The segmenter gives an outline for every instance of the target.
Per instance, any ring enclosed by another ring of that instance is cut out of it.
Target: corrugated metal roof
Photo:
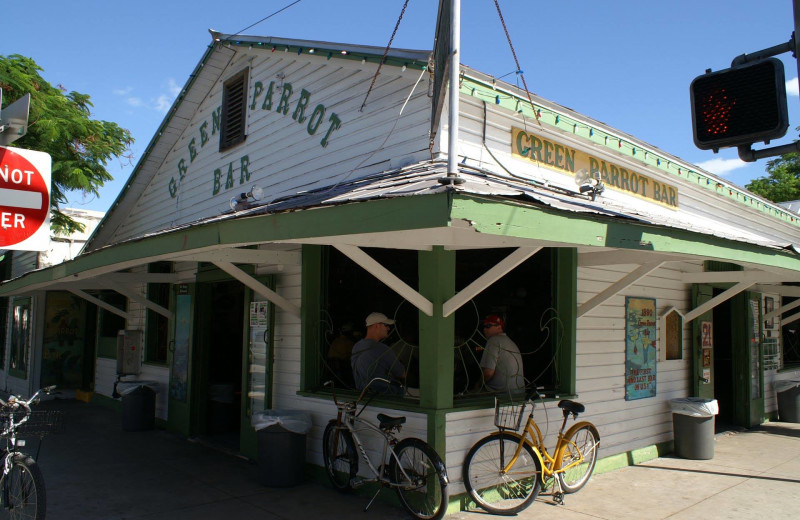
[[[485,170],[461,165],[459,174],[464,182],[456,185],[443,184],[439,181],[446,176],[446,163],[442,161],[431,161],[412,165],[369,177],[345,181],[332,186],[253,206],[243,210],[224,214],[211,220],[234,218],[385,198],[417,196],[439,193],[451,190],[457,193],[522,200],[557,210],[627,220],[690,231],[712,236],[781,249],[793,248],[791,244],[778,242],[742,228],[724,224],[718,220],[659,208],[650,203],[642,201],[623,205],[601,195],[594,201],[577,191],[561,186],[547,185],[537,181],[501,175]]]

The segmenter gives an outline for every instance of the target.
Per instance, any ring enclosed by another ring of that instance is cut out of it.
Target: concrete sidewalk
[[[363,509],[369,499],[362,495],[343,495],[323,484],[311,482],[292,488],[265,488],[258,483],[257,465],[162,431],[122,432],[118,412],[76,401],[61,400],[40,405],[66,411],[66,433],[45,438],[39,458],[48,491],[48,520],[143,519],[252,520],[326,518],[361,519],[405,519],[409,516],[398,506],[378,500],[366,514]],[[641,465],[594,476],[583,491],[567,497],[566,506],[555,506],[545,495],[518,517],[536,519],[552,516],[561,520],[618,519],[771,519],[796,518],[800,513],[800,424],[772,423],[753,431],[718,435],[715,458],[709,461],[691,461],[666,457]],[[485,520],[492,515],[477,511],[451,514],[449,520]]]

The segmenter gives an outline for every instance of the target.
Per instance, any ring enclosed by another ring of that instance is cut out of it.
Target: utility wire
[[[231,37],[239,35],[245,31],[261,23],[270,18],[291,7],[297,4],[303,0],[295,0],[295,1],[278,10],[245,28],[242,29],[233,34],[228,36],[229,40]]]
[[[534,107],[530,92],[527,86],[524,75],[520,66],[512,41],[499,5],[498,0],[494,0],[495,5],[509,45],[513,57],[517,68],[517,71],[521,79],[531,106],[534,110],[534,114],[537,122],[541,127],[538,114]]]

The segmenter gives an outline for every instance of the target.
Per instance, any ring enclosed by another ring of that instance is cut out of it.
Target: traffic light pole
[[[800,49],[800,15],[800,0],[792,0],[793,5],[794,23],[794,31],[789,42],[766,49],[750,54],[743,54],[735,58],[732,62],[732,66],[741,65],[748,62],[773,56],[791,51],[797,62],[798,77],[800,77],[800,60],[797,60]],[[758,150],[753,150],[750,145],[738,146],[738,154],[741,160],[747,162],[753,162],[763,158],[778,156],[783,154],[800,152],[800,142],[796,141],[794,143]]]

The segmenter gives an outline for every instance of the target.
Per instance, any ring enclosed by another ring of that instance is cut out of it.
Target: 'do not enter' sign
[[[46,153],[18,148],[0,147],[0,249],[10,249],[40,251],[47,249],[49,244],[51,168],[51,157]]]

